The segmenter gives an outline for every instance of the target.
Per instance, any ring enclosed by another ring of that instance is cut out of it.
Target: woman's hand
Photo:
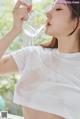
[[[19,32],[21,32],[23,29],[23,25],[24,21],[28,20],[29,16],[29,12],[31,11],[28,11],[29,7],[30,6],[26,5],[23,4],[19,1],[18,1],[15,6],[14,10],[13,11],[13,28],[17,30]],[[24,5],[21,7],[19,6]]]
[[[1,59],[4,53],[10,45],[12,42],[19,34],[21,32],[23,28],[23,22],[26,20],[28,20],[28,13],[32,12],[31,11],[31,6],[30,6],[26,4],[24,4],[19,1],[18,1],[15,6],[15,7],[13,11],[13,27],[10,32],[7,33],[0,41],[0,59]],[[22,5],[25,7],[20,7]]]

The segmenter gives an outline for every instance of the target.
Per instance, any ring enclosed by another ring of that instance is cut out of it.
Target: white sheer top
[[[21,49],[15,52],[10,54],[13,58],[16,63],[18,68],[21,75],[21,77],[18,83],[17,84],[16,89],[14,95],[14,102],[17,104],[39,110],[46,112],[51,112],[49,113],[57,114],[63,116],[67,119],[80,119],[80,53],[62,53],[58,51],[58,49],[43,48],[40,46],[28,46],[28,47]]]

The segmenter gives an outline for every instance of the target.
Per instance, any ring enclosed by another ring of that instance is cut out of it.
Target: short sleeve
[[[27,46],[27,47],[21,49],[16,51],[16,52],[10,53],[10,56],[12,56],[17,66],[20,74],[24,69],[29,60],[31,61],[30,59],[34,59],[35,56],[36,56],[36,50],[38,49],[39,46]],[[34,57],[32,57],[33,55]],[[34,54],[34,55],[33,54]]]

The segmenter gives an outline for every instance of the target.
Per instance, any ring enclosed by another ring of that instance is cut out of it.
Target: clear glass
[[[43,13],[42,13],[38,11],[33,11],[35,12],[32,12],[27,22],[24,23],[24,27],[23,32],[24,30],[23,34],[24,34],[22,37],[24,38],[25,35],[25,38],[23,41],[23,45],[33,45],[37,42],[38,42],[40,35],[43,35],[41,34],[45,33],[45,21],[46,17],[44,17]],[[29,38],[29,42],[28,40]]]
[[[23,30],[23,34],[22,32],[20,39],[21,37],[22,45],[24,46],[28,45],[32,45],[36,44],[37,45],[40,41],[38,40],[40,40],[42,36],[46,37],[45,34],[46,22],[47,18],[45,13],[52,7],[50,5],[46,6],[45,7],[45,8],[40,11],[41,10],[36,10],[34,6],[35,6],[34,3],[35,5],[34,1],[28,0],[19,0],[21,1],[25,2],[24,1],[29,4],[32,5],[32,11],[29,15],[29,17],[28,21],[25,21],[24,23]]]

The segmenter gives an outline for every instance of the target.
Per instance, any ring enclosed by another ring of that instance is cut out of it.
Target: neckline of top
[[[59,51],[58,48],[55,48],[54,51],[55,54],[60,57],[67,58],[80,58],[80,52],[68,53],[64,53]]]

